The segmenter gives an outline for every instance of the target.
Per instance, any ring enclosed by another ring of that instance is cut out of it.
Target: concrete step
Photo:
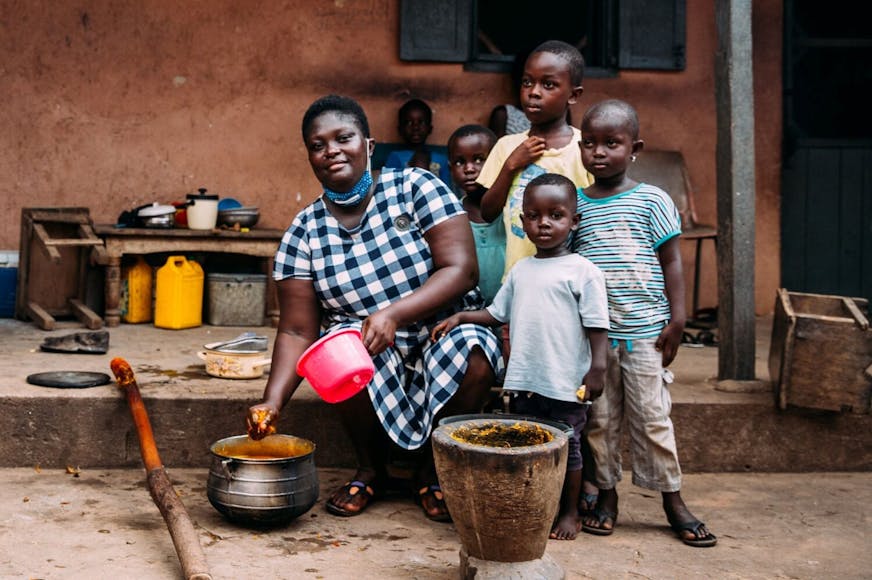
[[[202,327],[175,331],[159,329],[147,324],[110,328],[110,350],[105,356],[40,352],[39,345],[48,336],[62,336],[82,329],[75,323],[62,323],[57,331],[45,332],[28,323],[3,318],[0,322],[0,402],[5,420],[0,423],[0,467],[42,466],[47,468],[71,466],[113,468],[141,466],[137,435],[123,393],[113,384],[81,389],[45,388],[26,383],[28,374],[52,370],[96,371],[111,374],[109,363],[116,355],[126,359],[134,369],[164,465],[175,467],[206,467],[210,462],[209,446],[218,439],[244,433],[244,411],[260,398],[267,379],[231,380],[209,377],[197,355],[203,344],[232,338],[247,329],[274,337],[273,328]],[[872,416],[817,412],[794,409],[783,412],[776,410],[772,392],[723,392],[712,378],[717,373],[717,347],[683,348],[672,368],[676,378],[671,388],[674,420],[684,472],[740,472],[869,471],[872,467]],[[352,447],[332,406],[322,402],[305,382],[285,409],[278,425],[279,431],[310,439],[317,443],[316,462],[321,467],[350,467],[355,464]],[[769,322],[760,319],[757,344],[757,377],[764,380],[750,386],[766,388]]]

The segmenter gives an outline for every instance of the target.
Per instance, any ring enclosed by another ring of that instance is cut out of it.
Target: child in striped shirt
[[[597,103],[587,111],[582,122],[581,161],[596,181],[579,192],[578,211],[582,217],[573,242],[573,249],[599,267],[605,276],[610,319],[608,365],[604,394],[594,402],[587,428],[588,442],[595,461],[599,496],[595,509],[583,517],[582,530],[595,535],[611,535],[619,513],[616,486],[622,475],[620,436],[624,418],[630,432],[633,484],[662,493],[663,507],[671,527],[685,544],[702,548],[715,545],[717,539],[689,510],[680,495],[681,475],[670,412],[671,400],[667,385],[672,375],[665,370],[677,354],[685,323],[685,295],[679,245],[681,229],[678,211],[667,193],[654,185],[634,182],[625,172],[643,148],[636,111],[627,103],[616,99]]]

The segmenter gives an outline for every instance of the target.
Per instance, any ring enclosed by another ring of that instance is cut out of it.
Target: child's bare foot
[[[567,540],[574,540],[579,532],[581,524],[581,520],[577,514],[568,513],[566,514],[561,514],[551,531],[549,537],[550,539]]]

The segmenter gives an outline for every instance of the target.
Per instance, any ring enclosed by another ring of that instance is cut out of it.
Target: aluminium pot
[[[198,357],[205,362],[205,369],[208,374],[219,378],[238,379],[250,379],[262,377],[265,369],[271,362],[271,358],[260,352],[252,353],[239,353],[214,350],[208,348],[197,353]]]
[[[165,205],[155,203],[141,208],[137,211],[137,217],[140,226],[148,228],[173,228],[175,224],[175,207],[171,205]]]
[[[210,447],[212,459],[207,482],[207,497],[214,508],[230,521],[249,526],[272,526],[286,523],[308,511],[317,501],[319,494],[319,482],[314,461],[315,444],[309,440],[289,435],[274,434],[259,441],[252,440],[246,435],[234,436],[219,440]]]

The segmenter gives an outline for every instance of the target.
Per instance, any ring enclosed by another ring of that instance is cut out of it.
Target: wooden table
[[[106,251],[105,310],[105,322],[108,327],[118,326],[120,322],[121,261],[125,254],[139,255],[166,252],[183,254],[193,252],[235,253],[266,259],[265,269],[271,273],[274,256],[284,231],[273,229],[252,229],[246,233],[229,230],[193,230],[185,228],[118,228],[113,225],[95,225],[94,232],[104,240]],[[278,309],[273,276],[267,275],[267,299],[266,314],[273,327],[278,324]]]

